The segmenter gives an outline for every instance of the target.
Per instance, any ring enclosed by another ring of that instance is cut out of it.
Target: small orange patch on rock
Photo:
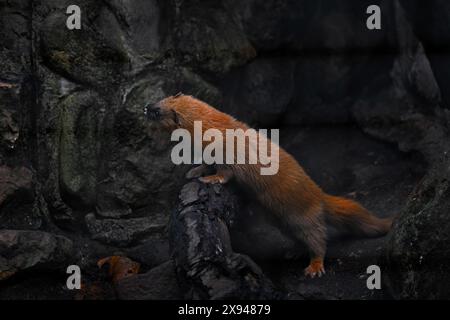
[[[0,271],[0,281],[5,280],[13,276],[16,272],[12,270],[7,270],[5,271]]]
[[[110,265],[109,266],[108,272],[112,279],[115,284],[122,279],[132,276],[139,273],[140,268],[140,264],[126,257],[120,256],[111,256],[102,259],[97,262],[98,267],[101,268],[106,264]]]
[[[8,83],[0,82],[0,88],[9,89],[13,88],[14,85]]]

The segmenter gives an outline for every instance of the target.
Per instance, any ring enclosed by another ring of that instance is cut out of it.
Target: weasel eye
[[[145,114],[149,120],[159,120],[161,117],[161,112],[159,108],[158,107],[154,107],[148,108],[147,106],[145,113]]]

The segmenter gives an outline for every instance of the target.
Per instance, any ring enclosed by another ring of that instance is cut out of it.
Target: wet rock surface
[[[38,270],[48,270],[65,271],[64,265],[68,263],[72,259],[76,260],[75,254],[72,241],[64,237],[38,231],[26,231],[0,230],[0,256],[1,266],[0,279],[5,280],[20,272]]]
[[[270,280],[250,257],[234,252],[231,243],[229,230],[240,211],[238,198],[220,185],[206,185],[195,181],[187,184],[181,189],[179,206],[175,209],[171,220],[169,237],[171,249],[171,254],[174,260],[180,284],[186,299],[210,299],[214,300],[233,299],[274,299],[280,296]]]
[[[128,300],[153,300],[157,299],[168,300],[176,300],[183,299],[183,295],[176,278],[175,268],[172,261],[169,261],[154,268],[147,272],[131,277],[125,279],[116,284],[116,291],[119,299]]]
[[[449,227],[449,94],[448,4],[444,1],[381,1],[383,29],[375,32],[365,29],[366,10],[372,1],[312,1],[306,0],[224,1],[109,1],[79,0],[77,4],[82,8],[82,29],[70,31],[65,26],[68,1],[0,0],[0,271],[0,298],[5,299],[140,299],[175,298],[186,291],[178,287],[169,252],[168,225],[184,181],[185,166],[174,166],[170,159],[171,138],[144,120],[143,106],[180,91],[191,94],[256,127],[281,129],[281,145],[294,155],[309,174],[328,193],[355,198],[380,217],[397,215],[391,235],[382,239],[343,240],[331,233],[324,278],[309,280],[302,276],[307,261],[302,246],[289,239],[259,205],[254,203],[233,183],[225,191],[239,194],[241,209],[229,229],[233,253],[250,257],[277,289],[293,299],[448,298]],[[98,259],[118,254],[128,256],[142,266],[141,273],[115,288],[96,265]],[[83,292],[77,295],[62,288],[66,280],[64,269],[70,264],[80,265],[85,273]],[[383,271],[383,291],[368,291],[365,285],[367,265],[379,264]],[[230,263],[234,272],[243,264]]]
[[[167,222],[165,219],[159,221],[152,218],[118,219],[96,219],[94,214],[88,214],[85,219],[87,227],[92,236],[93,239],[104,243],[122,247],[135,244],[140,240],[150,235],[156,236],[159,234],[163,236]]]

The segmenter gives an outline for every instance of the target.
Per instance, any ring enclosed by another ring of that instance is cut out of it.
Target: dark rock
[[[168,261],[160,265],[143,274],[140,274],[129,277],[119,281],[115,287],[119,299],[126,300],[177,300],[182,299],[183,296],[176,279],[176,274],[174,265],[172,261]]]
[[[225,91],[223,108],[239,119],[260,126],[264,128],[278,123],[284,115],[289,104],[294,94],[294,88],[295,60],[289,59],[272,58],[270,59],[258,59],[250,63],[243,68],[231,74],[229,77],[238,81],[229,81]]]
[[[253,200],[241,205],[242,207],[233,224],[230,228],[230,234],[233,248],[235,251],[249,256],[257,261],[266,260],[285,260],[299,257],[307,253],[306,249],[303,245],[298,243],[288,232],[283,231],[282,225],[265,209]]]
[[[126,255],[130,258],[134,260],[139,262],[149,268],[155,267],[166,262],[170,259],[170,255],[169,246],[167,239],[148,239],[147,241],[134,247],[125,249]]]
[[[233,18],[233,13],[225,3],[221,2],[212,3],[195,0],[189,2],[174,0],[172,6],[171,19],[173,31],[172,36],[173,45],[177,51],[182,63],[197,67],[203,71],[213,75],[224,74],[234,67],[241,66],[251,59],[255,57],[256,53],[253,47]]]
[[[59,177],[60,191],[64,200],[74,208],[91,207],[95,205],[96,201],[96,191],[98,178],[99,156],[102,141],[101,139],[104,116],[106,111],[106,107],[105,103],[95,92],[87,91],[81,91],[69,95],[60,101],[60,114],[59,118],[60,124],[59,156],[58,160],[59,164]]]
[[[151,236],[160,238],[164,238],[165,229],[167,224],[167,218],[162,216],[157,221],[153,218],[114,219],[97,219],[94,214],[90,213],[84,218],[88,229],[93,239],[97,240],[106,244],[115,245],[121,247],[125,247],[136,243],[142,241]]]
[[[385,38],[389,29],[386,25],[378,33],[368,33],[363,23],[367,6],[374,4],[368,0],[360,1],[353,3],[340,0],[327,1],[325,6],[321,1],[295,0],[286,0],[280,1],[272,0],[262,3],[254,0],[248,1],[228,0],[229,4],[248,38],[259,51],[277,54],[281,53],[312,52],[320,53],[332,51],[342,52],[360,50],[368,50],[378,48],[385,43]],[[383,22],[388,22],[392,11],[389,2],[380,2],[380,6],[384,16]]]
[[[447,22],[450,11],[450,4],[444,0],[435,0],[429,1],[426,5],[422,2],[417,0],[410,1],[400,0],[401,5],[404,9],[416,35],[424,45],[429,60],[434,74],[440,87],[444,89],[450,78],[449,68],[450,64],[449,51],[450,53],[449,40],[449,26]],[[450,93],[446,90],[442,90],[443,107],[448,109],[450,105]]]
[[[447,299],[450,295],[450,289],[448,285],[450,278],[448,272],[450,265],[450,253],[447,245],[450,241],[450,233],[448,219],[448,208],[450,204],[450,173],[448,165],[450,159],[447,155],[442,158],[442,167],[437,166],[431,170],[428,175],[416,188],[408,204],[396,221],[389,240],[384,261],[388,275],[386,279],[392,295],[398,299]]]
[[[20,133],[19,128],[17,122],[13,118],[12,113],[4,109],[0,111],[0,146],[3,148],[14,149],[19,138]]]
[[[27,0],[21,0],[11,3],[2,2],[0,9],[0,37],[2,40],[2,46],[0,49],[0,81],[12,81],[14,84],[20,82],[31,70],[31,58],[30,54],[31,44],[30,40],[31,36],[31,31],[29,27],[29,22],[31,18],[31,3]]]
[[[69,30],[65,27],[67,16],[60,11],[49,15],[43,22],[41,33],[41,45],[43,62],[53,70],[62,75],[76,82],[87,84],[102,88],[107,82],[111,85],[120,82],[122,70],[128,61],[127,53],[124,48],[119,48],[113,44],[108,43],[107,39],[101,34],[88,25],[83,25],[82,30]]]
[[[35,231],[26,231],[0,230],[0,279],[3,280],[12,276],[19,272],[32,270],[45,271],[65,271],[66,267],[69,266],[71,261],[76,261],[75,254],[72,241],[62,236],[58,236],[43,232]]]
[[[40,96],[42,103],[42,107],[37,114],[34,115],[36,124],[35,142],[36,150],[35,158],[38,160],[36,164],[36,169],[39,173],[39,178],[42,184],[42,195],[47,205],[53,219],[57,224],[71,222],[74,220],[71,208],[63,202],[59,180],[59,151],[60,133],[62,121],[60,121],[59,99],[62,95],[67,94],[66,88],[75,89],[74,84],[64,78],[55,75],[45,68],[41,68],[41,73],[42,81],[41,85],[44,90]]]
[[[194,299],[268,299],[277,297],[277,294],[271,282],[257,265],[247,256],[233,252],[228,228],[233,222],[237,214],[238,206],[236,196],[229,192],[222,185],[205,185],[198,182],[190,182],[184,186],[180,194],[180,203],[172,216],[169,233],[172,256],[174,260],[182,289],[186,298]]]
[[[125,89],[122,98],[121,106],[116,114],[109,114],[105,122],[105,129],[107,136],[102,142],[102,154],[97,183],[97,210],[100,215],[107,216],[127,216],[131,211],[146,216],[168,214],[181,184],[181,179],[185,170],[183,167],[175,166],[170,159],[171,143],[169,134],[155,129],[144,118],[143,107],[149,103],[158,101],[166,95],[162,84],[163,80],[158,74],[134,83]]]
[[[32,174],[30,170],[26,168],[22,167],[16,168],[11,168],[4,166],[0,166],[0,207],[5,205],[13,196],[21,197],[23,201],[32,199],[33,192],[32,191]]]
[[[0,226],[5,229],[37,229],[41,227],[44,221],[42,214],[39,210],[38,206],[34,181],[34,175],[29,168],[21,167],[14,167],[0,166]]]
[[[224,99],[223,92],[219,89],[219,85],[212,82],[189,68],[183,67],[179,69],[179,77],[178,81],[174,86],[174,91],[170,94],[175,94],[179,92],[188,93],[195,93],[195,96],[208,103],[212,105],[219,106]]]
[[[145,64],[159,58],[164,51],[162,49],[162,40],[160,36],[161,16],[160,7],[157,1],[153,1],[141,0],[137,1],[121,0],[114,0],[108,2],[106,7],[102,8],[95,24],[104,36],[110,38],[109,42],[121,44],[122,48],[126,49],[135,70],[140,70],[140,65]]]

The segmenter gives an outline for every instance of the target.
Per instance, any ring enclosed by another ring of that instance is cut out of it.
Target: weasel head
[[[171,130],[178,128],[190,129],[198,116],[198,100],[190,96],[189,96],[180,93],[174,96],[170,96],[154,104],[150,103],[145,106],[144,112],[148,120],[161,126],[166,129]]]

